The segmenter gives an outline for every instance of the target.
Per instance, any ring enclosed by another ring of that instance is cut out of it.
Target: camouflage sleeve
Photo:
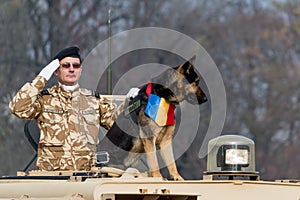
[[[114,103],[106,98],[100,97],[100,125],[107,129],[108,129],[111,127],[118,116],[123,110],[123,102],[122,104],[118,106]]]
[[[38,76],[30,83],[27,83],[18,91],[16,95],[11,101],[9,104],[9,108],[10,108],[13,114],[22,119],[33,119],[37,116],[38,116],[41,111],[41,106],[39,102],[38,100],[37,102],[40,93],[43,89],[46,83],[46,79],[44,77]]]

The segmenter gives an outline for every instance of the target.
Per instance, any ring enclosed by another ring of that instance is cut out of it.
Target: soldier
[[[53,61],[43,68],[36,78],[30,83],[26,83],[17,93],[10,103],[9,106],[13,114],[22,119],[31,120],[36,118],[40,133],[40,139],[38,147],[38,154],[37,165],[38,169],[50,171],[55,170],[90,170],[94,163],[94,156],[98,142],[98,136],[99,124],[109,130],[121,109],[108,100],[96,94],[90,90],[79,87],[78,80],[82,72],[80,51],[78,47],[72,46],[62,50],[55,56]],[[44,87],[53,74],[58,77],[58,83],[45,91]],[[128,92],[127,97],[133,97],[138,93],[138,88],[133,88]]]

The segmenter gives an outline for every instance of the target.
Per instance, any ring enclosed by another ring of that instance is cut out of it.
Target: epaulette
[[[94,90],[92,90],[84,88],[80,88],[80,90],[79,90],[82,95],[87,96],[93,96],[97,98],[100,98],[100,93]]]
[[[49,91],[46,89],[45,89],[41,91],[37,96],[38,99],[45,95],[50,95]]]
[[[43,89],[45,90],[42,90],[40,94],[42,95],[40,96],[49,95],[50,95],[49,91],[47,89]]]
[[[92,95],[93,96],[97,97],[95,98],[100,98],[100,93],[98,91],[92,90],[91,89]]]

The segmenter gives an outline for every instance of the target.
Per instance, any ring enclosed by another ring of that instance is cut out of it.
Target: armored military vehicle
[[[115,168],[105,167],[102,164],[109,162],[109,155],[105,152],[100,152],[97,156],[97,162],[99,166],[84,172],[80,171],[39,171],[35,170],[27,171],[28,165],[23,171],[17,172],[16,176],[6,176],[0,177],[0,199],[57,199],[61,200],[65,199],[82,200],[148,200],[214,200],[218,199],[227,200],[255,200],[259,199],[268,200],[300,200],[300,180],[282,180],[268,181],[260,180],[259,172],[255,171],[255,148],[254,141],[245,137],[237,135],[225,135],[212,139],[208,144],[207,168],[201,180],[172,181],[159,178],[148,177],[147,172],[141,172],[134,168],[129,168],[125,170]],[[25,127],[25,133],[33,147],[38,144],[35,138],[29,131],[30,125],[28,122]],[[35,158],[35,157],[29,162],[29,166]]]

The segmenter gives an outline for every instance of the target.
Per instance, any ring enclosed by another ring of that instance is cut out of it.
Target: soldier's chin
[[[61,83],[68,86],[71,86],[76,85],[77,81],[78,80],[73,80],[71,81],[65,81]]]
[[[64,81],[70,85],[73,85],[77,83],[78,79],[76,78],[69,78]]]

